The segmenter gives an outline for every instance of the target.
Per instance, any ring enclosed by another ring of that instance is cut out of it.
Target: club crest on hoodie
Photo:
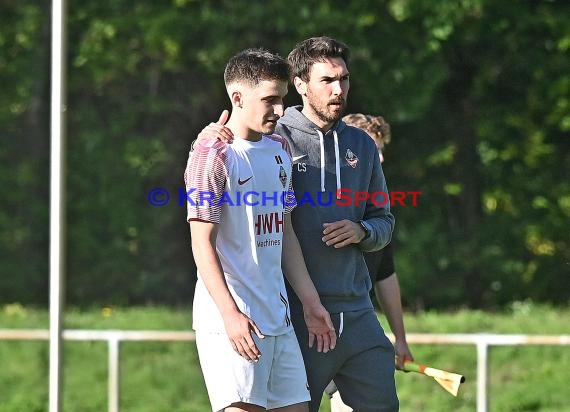
[[[358,157],[349,149],[347,149],[346,153],[345,158],[347,162],[352,168],[356,168],[358,161]]]

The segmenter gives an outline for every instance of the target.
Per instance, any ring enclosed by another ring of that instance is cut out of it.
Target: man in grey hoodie
[[[278,122],[275,132],[289,140],[293,159],[293,183],[297,204],[292,214],[292,222],[301,246],[307,267],[322,303],[329,312],[338,334],[336,348],[324,354],[308,347],[308,334],[301,305],[292,290],[288,289],[293,324],[303,353],[311,395],[310,411],[318,412],[323,391],[333,378],[343,399],[355,412],[393,412],[399,409],[394,377],[394,349],[378,321],[370,296],[371,282],[362,253],[381,249],[390,241],[395,219],[390,212],[387,187],[375,144],[363,130],[346,125],[341,119],[345,108],[349,85],[349,72],[347,66],[350,51],[346,45],[329,37],[314,37],[297,44],[287,58],[291,67],[291,79],[304,104],[288,108]],[[232,132],[224,126],[228,113],[224,111],[219,121],[206,127],[199,137],[215,137],[228,141],[232,141]]]

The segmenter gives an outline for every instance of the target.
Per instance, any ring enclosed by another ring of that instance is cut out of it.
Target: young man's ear
[[[299,95],[304,96],[306,95],[307,89],[307,83],[300,78],[301,77],[296,76],[293,81],[293,83]]]
[[[241,108],[243,104],[243,97],[241,91],[237,90],[235,90],[231,92],[231,98],[232,106]]]

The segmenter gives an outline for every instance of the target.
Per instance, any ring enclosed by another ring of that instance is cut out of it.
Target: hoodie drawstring
[[[340,171],[339,150],[338,141],[338,136],[336,130],[333,130],[334,141],[335,147],[335,170],[336,176],[337,192],[336,190],[337,195],[337,199],[340,199],[340,190],[341,186]]]
[[[340,163],[339,156],[338,135],[336,131],[337,130],[333,130],[334,145],[335,153],[335,162],[336,186],[336,198],[340,199],[341,180],[340,175]],[[320,130],[316,129],[319,136],[320,149],[321,182],[321,192],[325,192],[325,159],[324,136]]]
[[[320,146],[321,174],[321,192],[325,192],[325,158],[324,141],[324,137],[321,131],[317,129],[317,134],[318,132],[320,142]]]

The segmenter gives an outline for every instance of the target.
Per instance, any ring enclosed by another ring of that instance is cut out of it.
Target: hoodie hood
[[[340,198],[340,189],[342,188],[340,159],[339,152],[339,137],[342,131],[346,128],[346,124],[342,120],[338,120],[327,132],[323,132],[318,126],[301,113],[302,105],[286,108],[283,116],[280,120],[281,124],[291,129],[295,129],[312,137],[319,140],[320,156],[320,191],[324,193],[327,189],[325,184],[326,178],[326,173],[325,138],[333,137],[334,145],[334,158],[336,182],[336,188],[335,190],[337,199]]]

